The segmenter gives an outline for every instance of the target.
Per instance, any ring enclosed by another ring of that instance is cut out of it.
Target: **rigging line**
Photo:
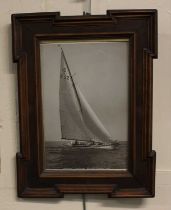
[[[85,194],[82,194],[83,207],[83,210],[86,210],[86,199]]]

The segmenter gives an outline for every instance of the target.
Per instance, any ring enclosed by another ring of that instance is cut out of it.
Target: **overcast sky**
[[[81,43],[60,43],[61,47],[62,47],[75,82],[92,108],[111,135],[115,139],[123,141],[127,141],[128,125],[128,42],[102,42],[98,43],[92,42],[83,42]],[[42,43],[40,48],[41,54],[42,93],[43,109],[44,133],[45,141],[55,141],[61,139],[61,134],[59,112],[59,79],[61,55],[61,51],[59,47],[59,43]]]

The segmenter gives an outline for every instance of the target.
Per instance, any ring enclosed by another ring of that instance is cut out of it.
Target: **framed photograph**
[[[13,61],[18,63],[18,88],[20,119],[20,150],[17,154],[17,185],[19,197],[62,197],[67,193],[104,193],[111,197],[153,197],[155,193],[155,153],[152,149],[152,60],[157,57],[157,10],[109,10],[106,15],[60,16],[60,13],[40,13],[12,14]]]
[[[40,55],[41,71],[43,124],[44,130],[44,167],[47,169],[127,169],[127,156],[128,150],[127,146],[128,136],[128,47],[128,40],[115,41],[111,40],[105,41],[99,41],[55,42],[40,42]]]

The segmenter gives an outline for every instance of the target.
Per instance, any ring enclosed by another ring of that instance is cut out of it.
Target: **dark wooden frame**
[[[43,13],[21,14],[12,14],[12,21],[13,55],[13,61],[18,63],[18,83],[20,122],[20,151],[17,155],[17,185],[19,197],[63,197],[65,193],[105,193],[112,197],[153,197],[155,193],[155,162],[156,158],[155,151],[152,150],[152,85],[153,69],[152,62],[153,58],[157,58],[157,10],[108,10],[106,15],[61,16],[60,13]],[[41,40],[75,40],[124,39],[129,39],[130,58],[129,73],[129,109],[130,113],[129,120],[129,158],[127,171],[103,170],[69,170],[58,170],[52,171],[43,169],[43,136],[42,113],[41,89],[39,48]]]

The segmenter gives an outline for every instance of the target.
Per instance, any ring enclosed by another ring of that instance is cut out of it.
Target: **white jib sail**
[[[109,143],[113,142],[112,138],[111,136],[102,123],[95,113],[91,107],[88,103],[84,96],[81,92],[77,86],[77,90],[81,105],[82,114],[84,121],[84,122],[86,126],[93,135],[93,139],[99,141],[105,142],[109,142]]]
[[[61,53],[61,57],[60,80],[59,97],[60,101],[60,110],[61,130],[62,138],[68,139],[87,140],[92,140],[106,142],[113,142],[111,136],[107,130],[105,128],[95,113],[92,109],[79,89],[75,84],[74,82],[63,51]]]

